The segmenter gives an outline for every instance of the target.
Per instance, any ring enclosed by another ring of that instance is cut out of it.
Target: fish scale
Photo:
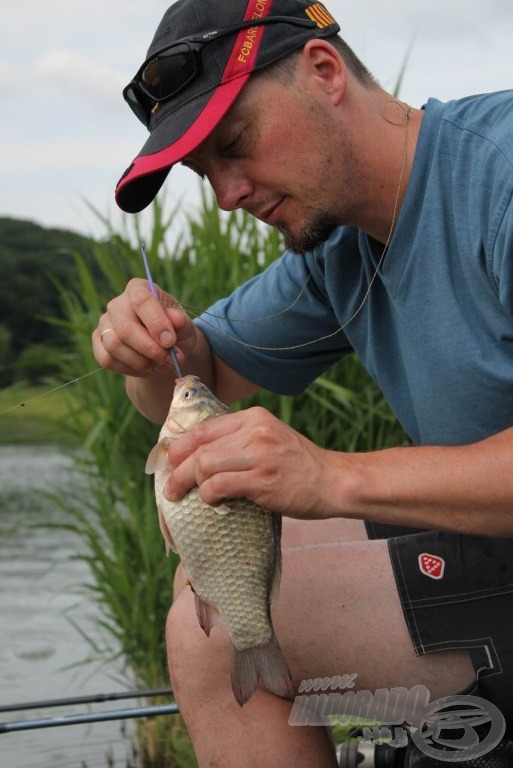
[[[165,518],[177,548],[182,554],[182,559],[188,578],[196,593],[208,602],[216,605],[235,645],[239,649],[269,642],[272,635],[272,626],[267,601],[274,559],[272,512],[255,511],[251,512],[247,501],[233,500],[223,506],[231,511],[221,515],[214,507],[208,507],[199,496],[199,492],[196,487],[179,503],[173,504]]]

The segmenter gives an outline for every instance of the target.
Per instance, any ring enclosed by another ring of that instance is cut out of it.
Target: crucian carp
[[[194,595],[197,615],[200,625],[208,637],[213,626],[224,623],[231,641],[231,680],[234,696],[241,706],[249,700],[260,681],[267,689],[280,696],[294,698],[289,669],[273,629],[270,607],[278,597],[281,569],[281,516],[244,498],[227,499],[220,505],[210,506],[201,499],[198,488],[193,488],[179,502],[170,502],[164,495],[164,489],[170,474],[167,458],[169,444],[199,423],[230,412],[195,375],[177,379],[169,412],[159,436],[159,441],[149,454],[145,472],[155,475],[155,492],[161,530],[168,547],[179,554]]]

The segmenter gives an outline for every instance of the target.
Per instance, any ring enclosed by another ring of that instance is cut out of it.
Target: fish
[[[198,487],[191,489],[180,501],[171,502],[163,494],[170,475],[167,453],[170,443],[201,422],[229,413],[230,409],[216,398],[197,376],[189,375],[176,380],[169,412],[160,432],[158,441],[149,454],[145,473],[154,475],[156,503],[161,531],[165,540],[167,554],[170,549],[179,554],[189,584],[193,591],[198,622],[208,637],[213,626],[225,625],[230,639],[231,684],[234,696],[241,707],[249,700],[260,683],[278,696],[292,699],[294,694],[289,669],[273,627],[270,608],[278,599],[281,574],[281,515],[242,497],[226,499],[219,505],[211,506],[201,499]]]

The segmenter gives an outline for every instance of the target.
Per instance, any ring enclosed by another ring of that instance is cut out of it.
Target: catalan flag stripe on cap
[[[317,3],[306,9],[306,14],[322,29],[336,23],[335,19],[330,14],[324,6],[320,3]]]

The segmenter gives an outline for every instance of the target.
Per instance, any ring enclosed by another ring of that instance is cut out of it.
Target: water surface
[[[0,705],[127,689],[115,667],[101,668],[97,663],[70,669],[89,655],[91,649],[70,622],[70,618],[86,632],[96,633],[91,610],[77,593],[77,587],[88,580],[87,566],[71,558],[78,553],[79,543],[72,533],[57,529],[47,530],[33,527],[38,522],[63,522],[63,513],[34,489],[58,487],[69,493],[77,493],[77,485],[73,478],[71,459],[52,446],[18,447],[0,446]],[[123,738],[120,721],[86,726],[72,726],[0,735],[0,768],[91,768],[103,768],[107,765],[106,752],[113,753],[115,768],[125,768],[130,743]],[[88,711],[85,707],[0,714],[0,722]],[[93,711],[117,708],[116,702],[92,706]],[[134,706],[134,701],[121,703],[120,708]]]

